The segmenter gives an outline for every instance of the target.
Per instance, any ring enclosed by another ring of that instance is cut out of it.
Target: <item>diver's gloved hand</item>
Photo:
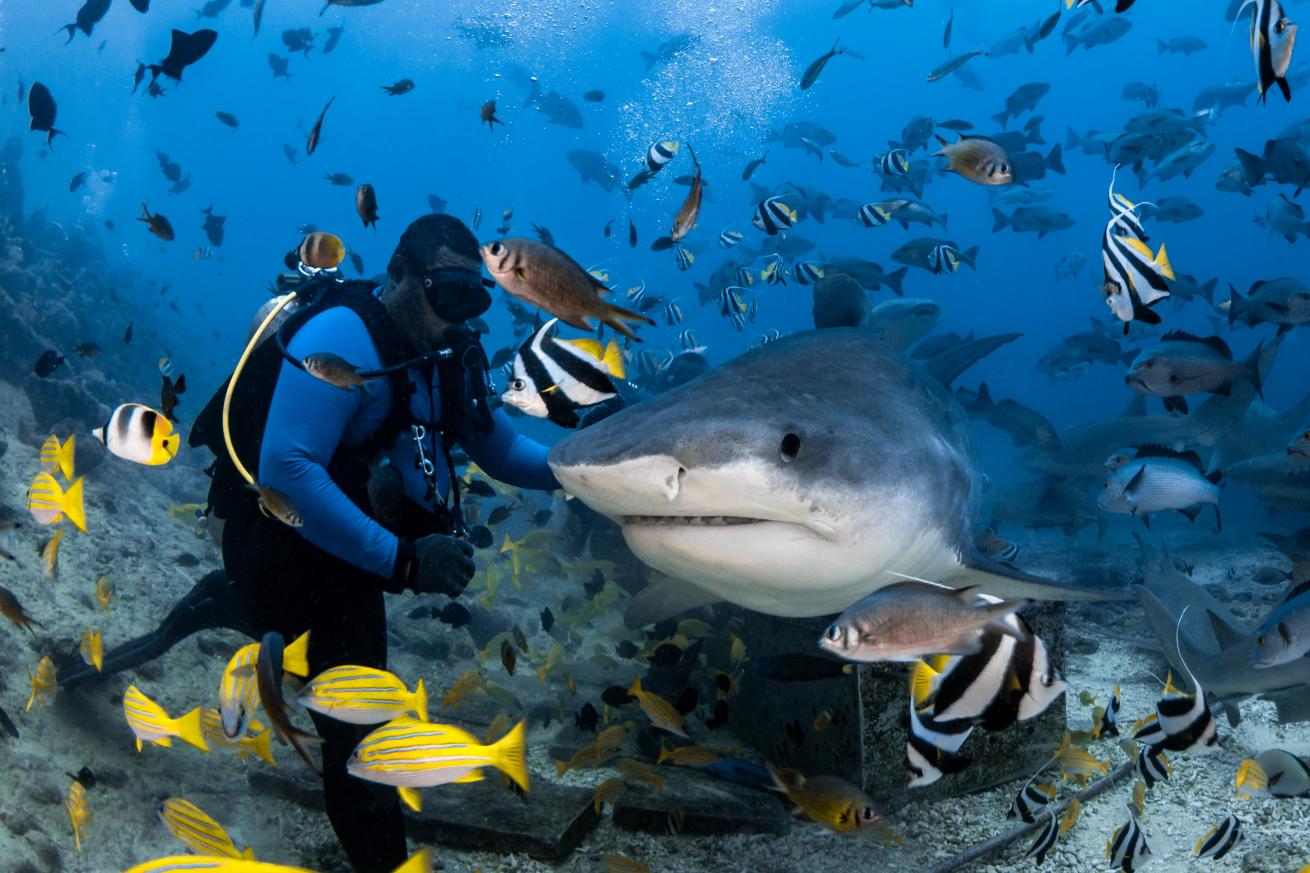
[[[444,535],[429,535],[416,541],[402,540],[398,549],[392,591],[396,593],[407,588],[418,593],[442,593],[454,598],[461,594],[476,571],[473,559],[473,546],[468,542]]]

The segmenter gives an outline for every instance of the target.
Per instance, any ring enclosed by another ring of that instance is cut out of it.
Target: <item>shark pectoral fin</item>
[[[1300,687],[1262,695],[1276,704],[1279,721],[1284,724],[1293,722],[1310,721],[1310,688]]]
[[[1019,598],[1056,601],[1108,601],[1131,599],[1127,592],[1099,591],[1028,574],[1009,565],[976,555],[963,558],[957,569],[950,573],[947,582],[953,585],[975,585],[983,592],[1008,600]]]
[[[1205,611],[1214,634],[1215,639],[1222,651],[1240,645],[1249,645],[1251,634],[1238,624],[1236,618],[1231,615],[1225,616],[1220,615],[1208,607]]]
[[[687,581],[671,578],[665,578],[653,582],[630,599],[624,613],[625,626],[635,629],[653,624],[700,607],[719,602],[723,599]]]

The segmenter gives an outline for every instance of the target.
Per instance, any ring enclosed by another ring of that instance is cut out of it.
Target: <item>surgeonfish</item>
[[[172,738],[176,737],[203,751],[209,751],[201,730],[201,711],[199,706],[179,718],[170,718],[162,707],[144,695],[136,686],[130,685],[125,692],[123,698],[124,713],[128,724],[136,738],[136,748],[140,753],[144,742],[152,742],[163,747],[172,747]]]
[[[504,737],[492,745],[484,745],[474,736],[454,726],[423,722],[404,715],[374,730],[360,741],[347,764],[348,773],[363,779],[397,787],[402,800],[413,810],[420,811],[421,803],[417,789],[451,783],[474,782],[485,778],[481,768],[493,767],[501,771],[525,792],[530,789],[525,753],[525,723],[520,722]]]
[[[1226,855],[1244,839],[1240,821],[1234,814],[1229,813],[1196,842],[1193,855],[1198,858],[1222,859]]]
[[[61,444],[57,436],[52,435],[44,441],[41,450],[40,461],[44,471],[53,474],[54,470],[59,470],[65,481],[73,481],[74,474],[75,435],[71,435]]]
[[[145,465],[163,465],[175,458],[180,446],[180,435],[174,431],[172,424],[164,414],[141,404],[127,403],[116,408],[105,425],[92,431],[93,435],[105,445],[111,453],[122,459]]]
[[[408,691],[404,683],[393,674],[376,668],[352,665],[343,665],[328,669],[310,680],[301,693],[299,703],[306,708],[344,722],[367,725],[383,723],[412,712],[419,721],[428,721],[428,697],[421,678],[413,691]]]
[[[57,523],[66,517],[75,526],[83,532],[87,532],[83,490],[83,479],[79,478],[73,481],[66,490],[62,488],[50,473],[43,472],[36,475],[29,488],[27,496],[27,507],[38,524],[49,525]]]
[[[39,661],[35,672],[28,668],[31,692],[24,711],[30,711],[33,705],[38,703],[41,708],[47,705],[58,689],[55,666],[52,660],[46,655]]]
[[[199,855],[216,856],[254,860],[254,854],[252,849],[238,850],[229,836],[221,826],[196,805],[180,797],[169,797],[161,803],[157,811],[160,821],[170,833]]]
[[[80,642],[80,652],[83,659],[87,664],[94,667],[98,673],[103,670],[103,656],[104,652],[102,638],[98,630],[85,629],[82,634]]]

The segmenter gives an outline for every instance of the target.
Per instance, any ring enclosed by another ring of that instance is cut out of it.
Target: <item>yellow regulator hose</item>
[[[238,380],[249,357],[268,327],[280,312],[296,298],[296,292],[290,292],[267,315],[254,333],[244,350],[232,374],[225,394],[222,412],[222,427],[226,447],[233,465],[248,484],[257,487],[257,483],[237,455],[230,433],[229,419],[231,403]]]

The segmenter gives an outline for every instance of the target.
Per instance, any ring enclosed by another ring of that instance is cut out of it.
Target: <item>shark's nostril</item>
[[[673,501],[678,497],[681,482],[686,473],[686,469],[679,465],[676,472],[666,477],[664,481],[666,496],[669,501]]]

